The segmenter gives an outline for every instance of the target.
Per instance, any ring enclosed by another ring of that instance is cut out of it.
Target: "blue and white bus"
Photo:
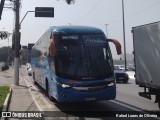
[[[121,46],[119,42],[115,40],[111,39],[107,39],[102,30],[93,27],[79,26],[60,26],[56,27],[52,27],[48,29],[32,48],[32,55],[31,62],[33,73],[33,77],[34,83],[39,85],[46,90],[50,99],[54,98],[57,102],[70,102],[87,101],[91,101],[108,100],[115,99],[116,95],[116,84],[114,74],[113,61],[110,49],[108,42],[111,41],[116,45],[117,50],[117,54],[121,54]]]

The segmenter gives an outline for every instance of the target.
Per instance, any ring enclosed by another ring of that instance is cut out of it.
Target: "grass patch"
[[[10,87],[8,86],[0,86],[0,111],[2,111],[4,102],[7,96],[7,95],[9,92]]]

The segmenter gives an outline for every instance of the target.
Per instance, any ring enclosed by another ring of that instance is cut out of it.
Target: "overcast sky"
[[[28,14],[22,23],[20,31],[21,31],[21,45],[28,45],[28,43],[35,43],[49,27],[53,26],[66,25],[78,25],[93,26],[102,29],[105,33],[108,32],[108,37],[118,39],[122,46],[122,52],[124,48],[123,45],[123,32],[122,9],[122,0],[76,0],[75,4],[71,5],[67,5],[63,0],[21,0],[21,5],[20,14],[21,20],[27,11],[34,11],[36,7],[54,7],[55,13],[54,18],[35,18],[33,13],[28,13]],[[125,18],[126,45],[126,49],[127,53],[132,53],[133,49],[133,40],[131,31],[132,27],[133,27],[150,23],[160,21],[160,15],[158,11],[160,11],[160,0],[124,0]],[[14,24],[14,12],[10,9],[4,9],[2,16],[2,20],[0,22],[0,31],[4,30],[12,33]],[[114,59],[119,59],[119,57],[116,53],[114,45],[110,44],[112,53]],[[6,40],[0,40],[0,47],[8,45]],[[11,36],[10,38],[10,46],[11,44]],[[107,31],[105,23],[107,25]]]

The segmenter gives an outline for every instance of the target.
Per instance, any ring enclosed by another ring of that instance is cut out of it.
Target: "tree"
[[[75,2],[75,0],[64,0],[68,3],[66,4],[71,4]],[[58,1],[59,1],[60,0],[58,0]]]
[[[65,0],[67,3],[68,4],[74,3],[76,1],[74,0]]]
[[[0,31],[0,39],[7,39],[9,36],[8,32],[4,31]]]

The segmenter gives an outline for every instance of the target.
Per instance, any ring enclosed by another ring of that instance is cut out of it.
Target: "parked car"
[[[133,64],[129,64],[128,67],[129,70],[134,71],[135,71],[135,66]]]
[[[116,80],[116,82],[123,81],[121,82],[128,83],[129,77],[127,73],[126,74],[125,70],[123,70],[119,69],[115,64],[114,68],[114,72]]]
[[[28,71],[28,75],[31,76],[32,76],[32,68],[31,67],[26,71]]]
[[[32,70],[31,65],[32,64],[28,63],[26,65],[29,77],[30,76],[32,76]]]
[[[113,66],[117,68],[115,69],[124,70],[125,70],[125,65],[115,65]],[[126,70],[128,70],[128,67],[126,65]]]
[[[26,65],[27,70],[32,66],[30,65],[32,64],[28,63]]]
[[[4,71],[9,69],[9,65],[8,65],[4,62],[0,62],[0,71]]]

